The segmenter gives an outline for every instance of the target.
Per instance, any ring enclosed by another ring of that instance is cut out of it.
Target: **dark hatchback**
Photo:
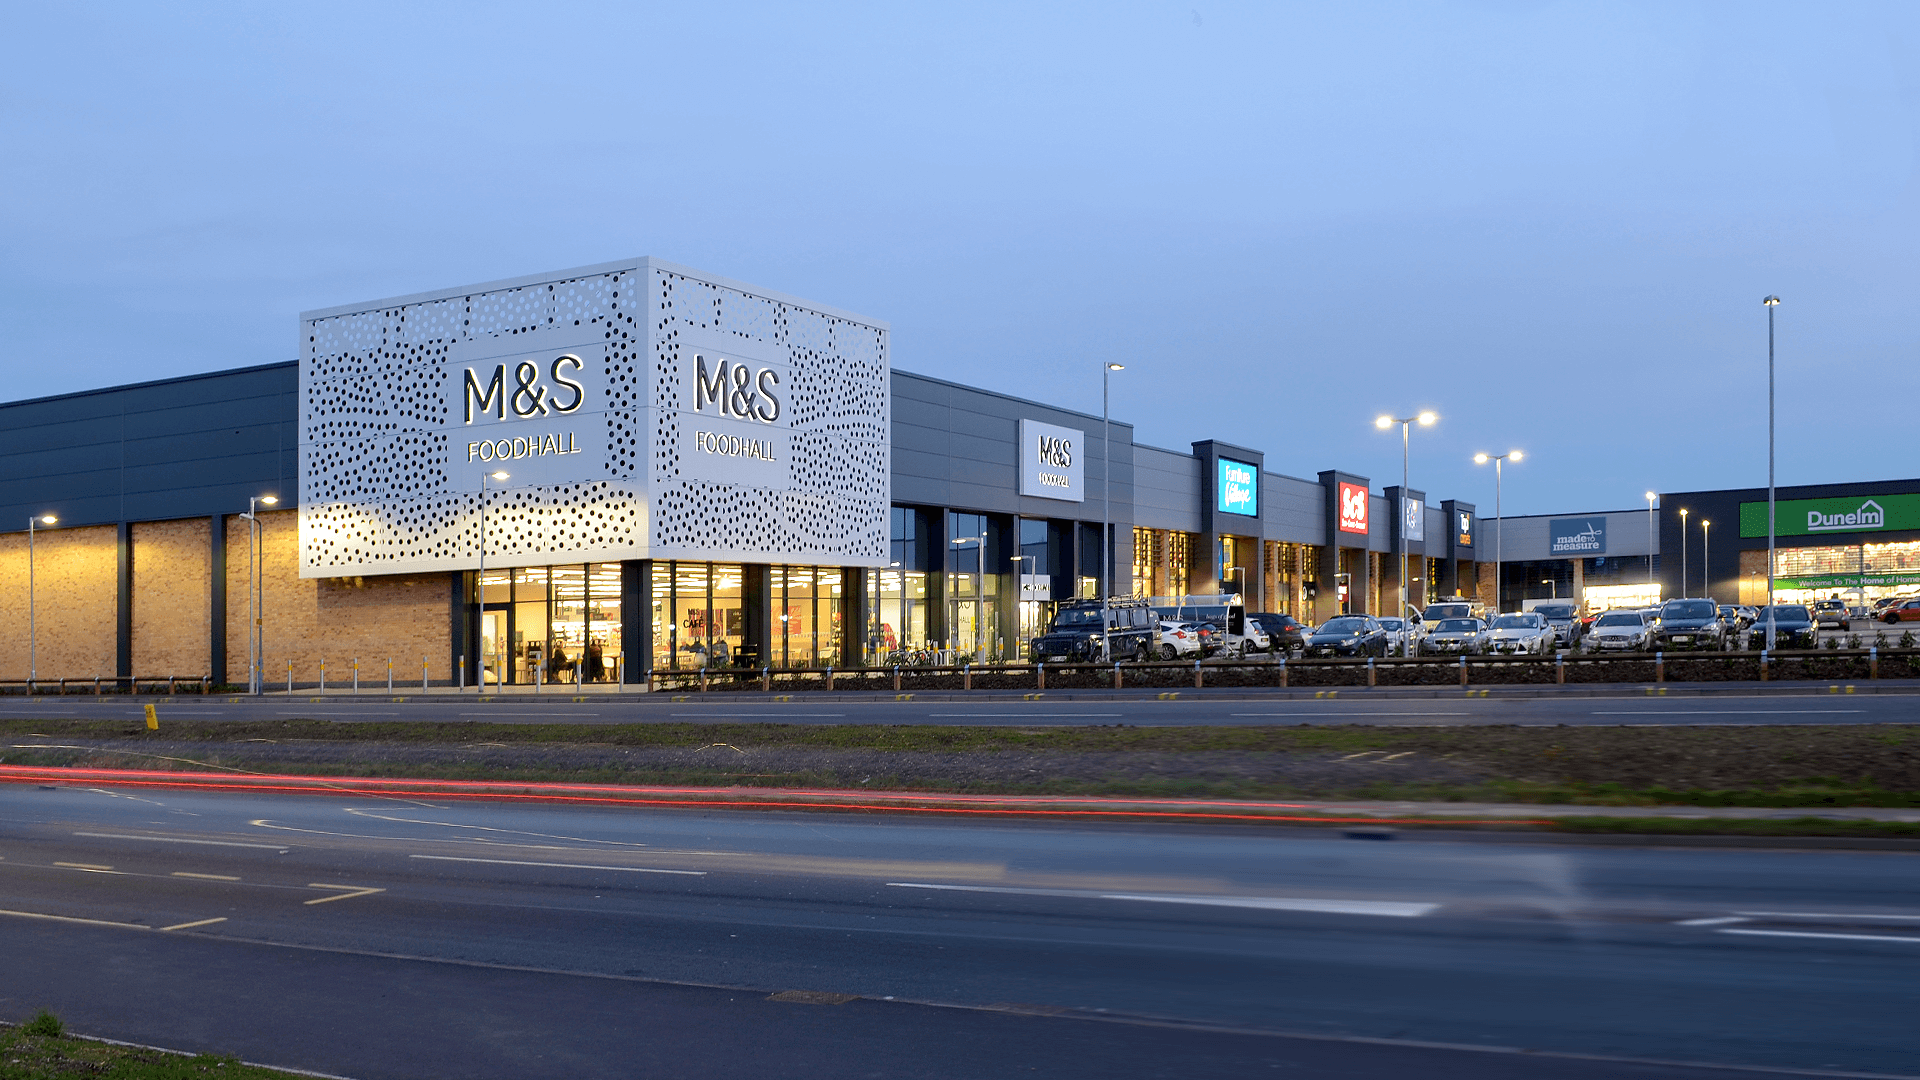
[[[1661,607],[1655,629],[1653,647],[1657,650],[1691,649],[1698,650],[1722,650],[1728,646],[1726,625],[1715,602],[1708,599],[1677,599],[1668,601]]]
[[[1263,631],[1267,634],[1272,652],[1284,652],[1290,654],[1304,649],[1310,629],[1290,615],[1270,613],[1250,613],[1245,617],[1250,621],[1257,621]]]
[[[1306,641],[1305,655],[1309,657],[1356,656],[1385,656],[1388,648],[1388,635],[1384,627],[1370,616],[1350,615],[1333,618],[1321,625]]]
[[[1762,607],[1750,630],[1750,648],[1761,648],[1765,646],[1769,615],[1771,611],[1775,634],[1775,647],[1784,649],[1817,647],[1817,627],[1808,608],[1800,605],[1776,605],[1771,608]]]

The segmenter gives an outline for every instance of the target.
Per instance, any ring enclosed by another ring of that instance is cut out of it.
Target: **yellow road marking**
[[[159,928],[163,932],[181,930],[209,925],[227,921],[225,917],[217,917]]]
[[[172,876],[202,880],[227,881],[238,881],[242,879],[236,876],[208,874],[186,872],[173,872]]]
[[[152,929],[140,924],[102,920],[0,909],[0,916],[12,916],[80,924],[144,930]]]
[[[303,903],[308,906],[339,900],[368,895],[386,891],[381,888],[364,887],[358,886],[320,883],[310,883],[308,887],[313,888],[347,890],[338,894],[315,899]]]
[[[65,862],[54,862],[54,866],[91,872],[106,873],[118,873],[111,866],[92,864],[84,864]]]

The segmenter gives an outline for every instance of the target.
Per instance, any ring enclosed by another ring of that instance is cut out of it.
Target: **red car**
[[[1887,623],[1892,624],[1904,621],[1920,621],[1920,598],[1915,598],[1902,601],[1889,606],[1884,612],[1882,618]]]

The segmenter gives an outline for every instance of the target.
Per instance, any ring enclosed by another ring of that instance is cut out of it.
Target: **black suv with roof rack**
[[[1092,662],[1110,659],[1145,662],[1152,656],[1157,644],[1159,618],[1144,599],[1108,600],[1103,626],[1103,607],[1099,600],[1075,600],[1060,604],[1048,632],[1031,642],[1030,657],[1037,662]]]

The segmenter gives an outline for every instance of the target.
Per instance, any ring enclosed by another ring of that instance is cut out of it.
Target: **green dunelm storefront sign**
[[[1776,536],[1799,536],[1838,533],[1920,530],[1920,494],[1893,494],[1784,501],[1776,502]],[[1765,501],[1740,503],[1740,535],[1744,538],[1764,538],[1768,533],[1768,505]]]

